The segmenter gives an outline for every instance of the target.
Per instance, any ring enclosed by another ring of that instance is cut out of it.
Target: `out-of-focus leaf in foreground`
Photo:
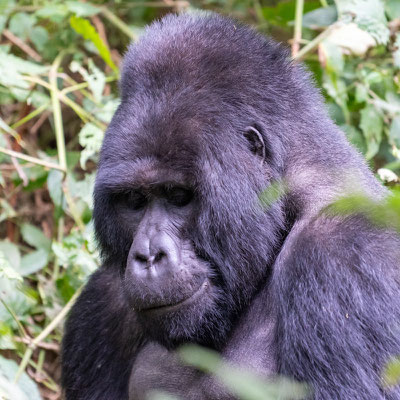
[[[309,389],[306,384],[300,383],[284,378],[277,378],[271,381],[267,381],[256,375],[243,369],[230,365],[223,361],[219,355],[215,352],[198,346],[190,345],[185,345],[180,349],[179,353],[184,362],[207,373],[211,373],[236,395],[241,399],[246,400],[293,400],[306,398],[309,394]]]

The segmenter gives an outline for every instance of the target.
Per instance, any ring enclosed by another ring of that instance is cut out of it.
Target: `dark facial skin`
[[[149,316],[171,312],[179,309],[181,305],[187,304],[196,293],[206,287],[206,268],[201,266],[199,262],[195,262],[194,252],[190,250],[190,241],[184,238],[184,232],[187,228],[188,221],[193,220],[194,193],[192,189],[178,185],[161,183],[158,187],[139,188],[129,194],[126,203],[133,218],[141,218],[128,255],[125,273],[125,281],[127,290],[131,292],[132,304],[138,312],[145,313]],[[181,291],[169,290],[173,286],[179,287],[179,282],[183,280],[186,282]]]
[[[124,221],[132,221],[135,225],[135,234],[128,254],[124,276],[124,287],[132,306],[135,310],[142,324],[148,327],[149,332],[156,330],[159,336],[165,336],[168,332],[161,332],[164,320],[179,318],[179,314],[186,314],[193,307],[198,307],[197,302],[205,303],[204,298],[210,295],[210,286],[208,264],[196,256],[188,231],[193,220],[196,207],[196,196],[193,188],[177,182],[158,182],[156,186],[144,183],[133,191],[123,195],[121,201],[125,204],[121,207]]]
[[[168,16],[150,26],[142,38],[128,49],[122,68],[121,102],[105,134],[94,194],[94,224],[104,264],[90,279],[70,313],[63,338],[62,379],[66,400],[144,400],[151,390],[162,390],[189,400],[230,400],[236,397],[215,378],[182,364],[174,350],[184,343],[199,344],[218,351],[223,360],[269,379],[279,374],[310,385],[309,400],[400,400],[400,387],[387,388],[382,385],[382,371],[388,359],[400,355],[400,240],[396,232],[376,226],[360,212],[349,216],[328,214],[325,209],[340,197],[356,193],[378,201],[388,194],[325,111],[323,101],[303,67],[292,62],[284,48],[233,20],[213,14]]]

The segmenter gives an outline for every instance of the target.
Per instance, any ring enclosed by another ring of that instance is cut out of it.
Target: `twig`
[[[33,111],[12,125],[11,126],[12,129],[15,129],[19,127],[35,117],[41,113],[45,110],[46,110],[49,104],[50,103],[46,103],[44,104]]]
[[[62,102],[74,110],[77,114],[84,122],[91,121],[102,130],[106,130],[106,125],[99,121],[92,115],[85,110],[79,105],[72,100],[61,91],[58,91],[57,95]],[[51,85],[42,79],[37,77],[25,76],[21,76],[24,80],[38,84],[48,89],[48,90],[52,90]]]
[[[60,100],[58,96],[59,91],[57,85],[57,71],[59,67],[64,54],[62,51],[55,59],[49,72],[49,82],[51,86],[51,99],[52,105],[56,139],[58,155],[59,163],[63,171],[67,170],[66,155],[65,142],[62,119]]]
[[[3,153],[9,155],[9,156],[18,158],[23,160],[29,162],[49,168],[59,170],[63,172],[65,171],[60,165],[43,160],[33,157],[26,155],[22,153],[11,150],[1,147],[0,148],[0,153]]]
[[[300,43],[302,35],[302,23],[304,4],[304,0],[296,0],[295,21],[294,36],[292,46],[292,56],[294,59],[297,55],[299,51],[300,47]]]
[[[42,62],[42,57],[33,49],[22,40],[18,37],[13,34],[12,32],[7,29],[6,29],[1,33],[3,33],[5,37],[22,50],[29,56],[33,59],[38,62]]]
[[[338,21],[333,24],[326,29],[326,30],[322,32],[305,46],[298,52],[296,56],[293,57],[294,60],[299,60],[304,57],[307,53],[311,51],[316,47],[335,29],[341,26],[342,22]]]
[[[39,342],[41,343],[37,343],[37,347],[44,348],[42,349],[49,350],[59,353],[60,349],[60,345],[56,343],[55,343]],[[13,339],[17,342],[21,342],[28,345],[32,342],[32,339],[30,338],[22,338],[17,336]]]
[[[24,337],[29,339],[30,338],[28,334],[19,320],[17,316],[12,309],[8,306],[7,301],[6,303],[0,295],[0,301],[9,313],[16,323],[17,327],[20,332],[20,334]]]
[[[28,185],[29,181],[26,175],[15,157],[11,157],[11,160],[14,166],[14,167],[22,181],[23,182],[23,186],[26,187]]]
[[[2,130],[11,135],[22,148],[27,149],[27,145],[24,141],[21,136],[16,130],[12,128],[0,117],[0,130]]]
[[[41,115],[31,128],[30,131],[31,135],[36,135],[37,132],[46,120],[51,114],[51,112],[50,111],[46,111]]]
[[[85,229],[85,225],[82,220],[80,216],[75,203],[68,189],[66,182],[64,182],[62,186],[62,189],[72,217],[80,230],[83,233]]]
[[[60,312],[38,336],[34,338],[27,348],[17,371],[14,381],[17,382],[24,371],[30,360],[33,352],[36,348],[57,326],[65,317],[68,313],[72,307],[82,290],[83,286],[81,286],[74,294],[68,302],[62,309]]]
[[[124,33],[132,40],[137,40],[137,36],[128,25],[124,22],[118,17],[110,11],[107,7],[103,6],[102,8],[101,6],[101,12],[106,19],[118,28]]]

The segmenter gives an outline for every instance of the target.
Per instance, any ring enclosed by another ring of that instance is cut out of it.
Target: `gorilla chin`
[[[225,322],[230,320],[228,311],[226,305],[220,304],[220,297],[218,292],[207,278],[189,297],[172,304],[158,305],[148,308],[139,310],[135,310],[138,322],[140,323],[147,337],[159,343],[168,349],[174,349],[184,343],[195,343],[212,348],[217,349],[221,346],[229,330],[228,324]],[[217,332],[210,330],[208,326],[220,326]]]

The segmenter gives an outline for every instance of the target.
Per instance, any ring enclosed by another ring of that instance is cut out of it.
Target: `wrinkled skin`
[[[301,66],[292,64],[283,48],[231,20],[211,14],[170,16],[150,26],[139,42],[130,48],[124,60],[121,84],[122,101],[105,135],[95,190],[94,222],[104,264],[91,278],[68,318],[63,344],[63,386],[67,400],[142,400],[150,390],[160,389],[185,399],[233,399],[233,395],[213,378],[181,363],[174,350],[183,343],[196,343],[217,350],[225,360],[268,378],[280,374],[309,384],[313,400],[400,399],[399,388],[383,389],[380,378],[383,365],[392,356],[400,354],[400,319],[399,238],[395,233],[373,226],[362,214],[343,216],[324,213],[324,209],[341,196],[356,192],[378,200],[388,195],[327,115],[320,97]],[[272,201],[264,201],[277,188],[276,183],[282,182],[286,190]]]

